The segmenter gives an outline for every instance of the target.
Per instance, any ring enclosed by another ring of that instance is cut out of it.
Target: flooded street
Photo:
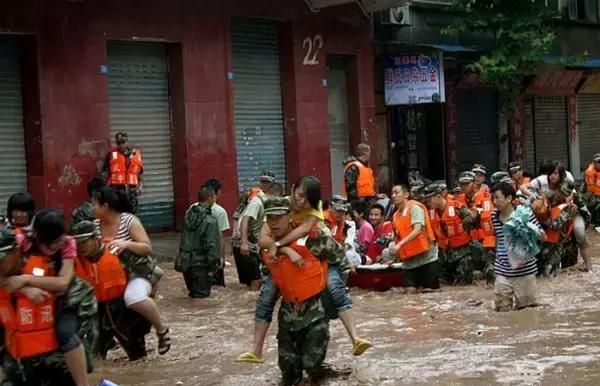
[[[353,357],[349,340],[339,319],[331,322],[331,340],[326,362],[338,368],[348,368],[352,373],[343,377],[328,380],[325,385],[592,385],[600,384],[600,250],[600,234],[590,234],[594,250],[594,273],[582,273],[573,269],[563,271],[556,280],[539,280],[541,308],[501,314],[492,311],[493,291],[481,285],[456,288],[445,287],[442,292],[409,296],[392,291],[377,293],[353,289],[351,293],[355,304],[359,332],[373,341],[374,347],[361,357]],[[233,266],[229,266],[227,272],[228,288],[216,288],[210,299],[194,300],[187,298],[181,275],[174,271],[171,264],[164,264],[166,275],[161,288],[159,304],[164,315],[168,316],[173,338],[173,348],[165,357],[158,357],[155,351],[156,339],[149,336],[149,360],[132,363],[127,362],[119,349],[111,353],[111,359],[97,364],[96,378],[105,377],[120,385],[226,385],[230,386],[277,385],[280,377],[277,361],[276,323],[272,326],[267,339],[266,362],[262,365],[239,364],[233,361],[239,354],[251,348],[255,294],[240,288]]]

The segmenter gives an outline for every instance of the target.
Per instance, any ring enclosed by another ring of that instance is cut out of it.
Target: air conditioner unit
[[[412,16],[410,10],[410,8],[407,4],[406,6],[394,7],[387,10],[379,11],[377,14],[377,19],[380,24],[385,25],[391,25],[404,26],[411,25],[411,20]]]

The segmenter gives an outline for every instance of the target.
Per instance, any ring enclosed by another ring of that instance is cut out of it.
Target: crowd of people
[[[377,193],[375,175],[369,165],[370,147],[362,143],[344,164],[344,194],[324,199],[318,177],[302,176],[292,185],[288,195],[273,173],[264,169],[256,187],[242,193],[230,227],[227,211],[218,202],[223,185],[212,177],[198,189],[197,201],[186,210],[174,269],[181,273],[190,298],[208,298],[214,285],[225,285],[226,232],[232,228],[231,244],[239,282],[257,293],[252,349],[236,358],[239,362],[264,363],[263,348],[277,302],[281,299],[278,317],[278,361],[284,385],[298,385],[306,374],[315,384],[332,370],[323,364],[329,340],[329,320],[339,319],[347,332],[353,356],[363,355],[373,344],[357,330],[352,300],[345,283],[360,265],[400,265],[405,293],[440,289],[440,285],[469,285],[479,278],[494,286],[496,311],[507,311],[536,305],[536,276],[554,277],[562,268],[577,264],[580,253],[582,270],[592,270],[586,227],[600,224],[600,153],[594,156],[580,188],[560,161],[544,164],[538,178],[525,177],[522,166],[515,162],[488,177],[486,167],[478,164],[458,176],[457,188],[449,191],[446,181],[430,181],[414,172],[407,183],[393,186],[389,195]],[[106,358],[108,350],[120,345],[132,361],[146,356],[145,336],[154,328],[157,338],[157,353],[164,356],[171,348],[170,329],[153,298],[164,273],[152,257],[151,241],[136,214],[137,198],[142,191],[143,164],[140,151],[129,146],[126,133],[119,133],[106,161],[103,174],[88,181],[89,199],[74,211],[69,222],[58,209],[38,209],[29,193],[16,193],[7,201],[7,215],[0,236],[0,307],[4,385],[64,385],[89,386],[94,358]]]

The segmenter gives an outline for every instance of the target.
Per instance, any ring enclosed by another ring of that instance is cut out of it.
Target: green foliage
[[[544,0],[454,0],[453,5],[454,9],[465,14],[456,24],[446,27],[443,32],[447,34],[458,34],[467,32],[476,33],[486,33],[493,37],[495,45],[491,52],[481,56],[476,62],[468,66],[469,70],[479,74],[483,82],[499,91],[503,107],[510,110],[519,94],[523,77],[534,73],[536,67],[551,50],[557,37],[552,21],[559,15],[557,10],[551,10],[543,5]]]

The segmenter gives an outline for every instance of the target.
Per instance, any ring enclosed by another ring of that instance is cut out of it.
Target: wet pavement
[[[336,320],[331,322],[331,338],[327,362],[338,368],[347,368],[351,374],[328,380],[323,385],[549,385],[600,385],[600,234],[589,234],[594,247],[595,273],[583,273],[573,269],[563,271],[556,280],[539,280],[539,300],[543,305],[537,308],[501,314],[493,311],[493,292],[483,284],[467,287],[445,287],[441,292],[406,296],[393,290],[381,293],[353,289],[351,293],[354,301],[359,332],[373,341],[374,347],[360,357],[353,357],[349,340],[340,322]],[[155,352],[156,338],[148,334],[150,354],[147,360],[129,363],[120,349],[111,352],[109,360],[97,364],[95,379],[105,377],[120,385],[223,385],[232,386],[277,385],[281,376],[277,366],[276,322],[267,337],[266,363],[262,365],[239,364],[234,362],[237,355],[251,348],[254,309],[256,294],[239,287],[234,267],[229,265],[226,271],[228,288],[216,287],[210,299],[188,299],[181,276],[173,270],[171,263],[163,263],[166,273],[160,290],[159,307],[168,318],[172,333],[173,347],[167,355],[160,357]],[[170,253],[175,235],[153,236],[155,246],[161,243],[165,256]]]

